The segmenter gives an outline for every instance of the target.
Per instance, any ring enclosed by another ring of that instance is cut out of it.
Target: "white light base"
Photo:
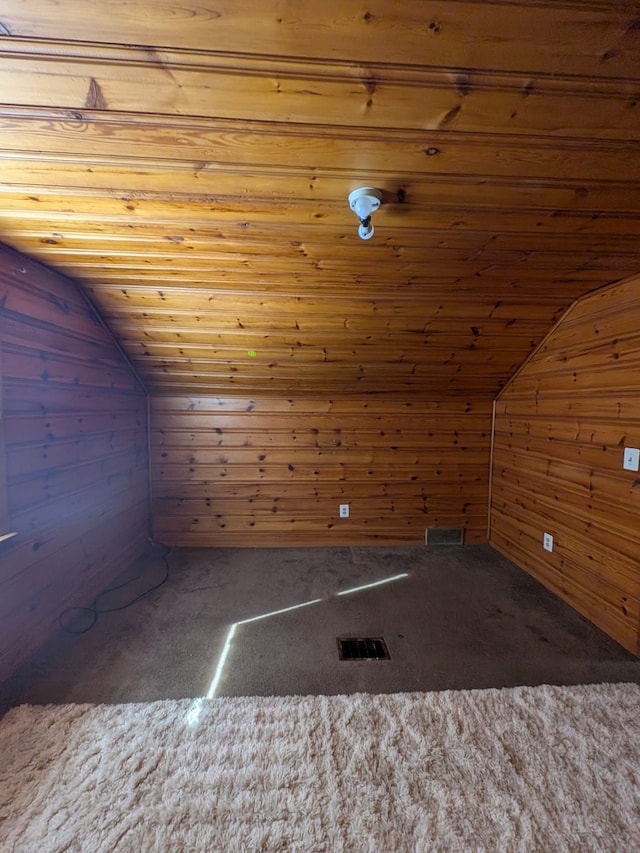
[[[367,198],[371,206],[371,212],[375,212],[380,206],[382,199],[382,192],[376,188],[368,187],[361,187],[354,190],[349,194],[348,199],[350,207],[357,216],[356,203],[360,198]]]
[[[358,228],[358,236],[364,240],[368,240],[372,238],[374,234],[375,230],[373,225],[370,221],[369,224],[366,226],[361,223]]]

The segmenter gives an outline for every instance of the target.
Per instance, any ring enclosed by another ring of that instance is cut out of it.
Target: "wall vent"
[[[425,533],[425,545],[460,545],[464,544],[464,528],[426,528]]]

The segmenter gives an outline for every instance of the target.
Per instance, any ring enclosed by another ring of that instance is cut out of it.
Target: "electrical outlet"
[[[546,551],[553,552],[553,536],[545,532],[543,535],[543,546]]]
[[[623,466],[624,469],[634,471],[638,471],[640,466],[640,449],[631,447],[624,447]]]
[[[340,504],[339,511],[339,516],[342,518],[348,518],[349,516],[349,504]]]

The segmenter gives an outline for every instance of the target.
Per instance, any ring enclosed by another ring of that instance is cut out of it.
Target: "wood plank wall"
[[[0,343],[2,350],[7,489],[9,524],[19,535],[0,545],[0,681],[58,630],[58,614],[66,607],[86,604],[144,550],[148,535],[148,463],[146,413],[146,395],[101,322],[69,280],[4,247],[0,247]]]
[[[640,474],[622,469],[624,446],[640,447],[640,276],[585,297],[573,307],[498,398],[496,409],[490,543],[550,588],[634,654],[640,654]],[[554,536],[553,552],[543,551],[542,540],[544,531]]]
[[[0,548],[2,543],[13,534],[10,531],[10,521],[8,511],[8,506],[6,484],[7,477],[6,472],[5,436],[4,419],[3,371],[2,366],[2,346],[0,341]]]
[[[154,499],[154,539],[175,546],[243,546],[403,544],[424,542],[426,526],[463,526],[469,543],[486,541],[491,405],[488,401],[409,402],[264,398],[153,396],[152,401],[152,475]],[[339,518],[339,504],[350,504],[350,518]]]

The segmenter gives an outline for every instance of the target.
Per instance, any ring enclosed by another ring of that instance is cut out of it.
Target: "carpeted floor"
[[[0,849],[19,853],[66,851],[229,851],[317,851],[359,853],[366,851],[627,851],[640,850],[640,686],[619,684],[567,687],[520,687],[498,690],[373,695],[199,699],[120,705],[23,706],[10,711],[0,722]]]
[[[23,704],[122,703],[214,696],[344,695],[491,688],[547,684],[640,683],[640,661],[529,576],[488,546],[428,548],[421,546],[351,548],[175,549],[169,556],[170,575],[164,585],[126,609],[101,615],[92,630],[80,635],[60,634],[8,682],[0,685],[0,715],[10,706]],[[125,572],[119,581],[134,580],[103,599],[100,607],[119,607],[158,582],[166,572],[159,548]],[[384,637],[392,660],[343,662],[338,659],[336,637]]]

